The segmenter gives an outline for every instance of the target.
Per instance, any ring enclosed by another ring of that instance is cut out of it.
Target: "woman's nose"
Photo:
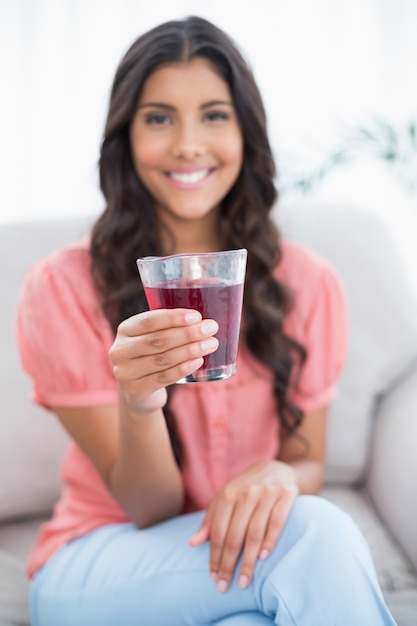
[[[181,158],[186,160],[190,160],[203,155],[206,151],[206,148],[204,136],[204,132],[194,124],[185,124],[178,127],[178,128],[173,141],[172,150],[173,155],[177,158]]]

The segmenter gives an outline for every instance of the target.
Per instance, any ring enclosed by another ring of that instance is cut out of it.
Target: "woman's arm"
[[[278,459],[293,468],[295,474],[294,478],[300,494],[318,494],[322,487],[324,476],[326,448],[328,406],[303,416],[303,422],[294,435],[284,438],[281,444]]]
[[[180,513],[183,501],[183,489],[181,476],[173,456],[165,421],[161,410],[141,416],[136,412],[131,413],[120,405],[77,408],[51,407],[71,437],[91,460],[108,488],[132,521],[140,527],[149,526]]]
[[[69,434],[92,461],[112,494],[133,521],[140,527],[146,527],[178,514],[182,508],[184,493],[182,479],[174,458],[162,409],[167,400],[166,386],[189,374],[202,365],[202,357],[216,349],[219,343],[212,336],[217,330],[217,324],[209,320],[202,321],[199,313],[188,310],[162,310],[136,315],[121,324],[110,353],[115,376],[119,383],[120,393],[120,405],[82,408],[52,407],[54,411]]]

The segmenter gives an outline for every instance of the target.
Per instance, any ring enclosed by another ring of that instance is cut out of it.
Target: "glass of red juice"
[[[181,379],[177,383],[205,382],[226,379],[235,374],[239,337],[247,254],[246,248],[219,252],[180,254],[163,257],[147,257],[136,260],[150,310],[160,309],[187,308],[199,311],[204,319],[213,319],[220,325],[216,336],[219,342],[219,347],[215,352],[204,357],[204,364],[192,374]]]

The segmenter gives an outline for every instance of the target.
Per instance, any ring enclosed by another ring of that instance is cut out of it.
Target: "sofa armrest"
[[[417,532],[416,528],[417,512],[417,365],[409,374],[392,388],[381,401],[375,419],[375,430],[370,458],[370,465],[366,483],[366,487],[379,514],[409,557],[417,569]]]

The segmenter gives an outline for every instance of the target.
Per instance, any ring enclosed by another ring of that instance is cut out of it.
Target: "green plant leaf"
[[[412,146],[415,148],[417,148],[417,137],[416,126],[412,121],[409,125],[408,130]]]
[[[385,160],[390,161],[395,161],[397,157],[397,153],[393,151],[387,151],[389,152],[385,152],[381,153],[381,157]]]
[[[339,167],[350,161],[366,156],[383,161],[390,167],[395,175],[402,184],[411,191],[417,189],[417,121],[412,120],[405,125],[397,127],[382,118],[375,116],[367,122],[361,124],[355,128],[342,128],[342,135],[339,147],[324,158],[322,163],[309,174],[305,173],[303,177],[292,183],[291,188],[299,190],[306,194],[323,181],[335,167]]]

